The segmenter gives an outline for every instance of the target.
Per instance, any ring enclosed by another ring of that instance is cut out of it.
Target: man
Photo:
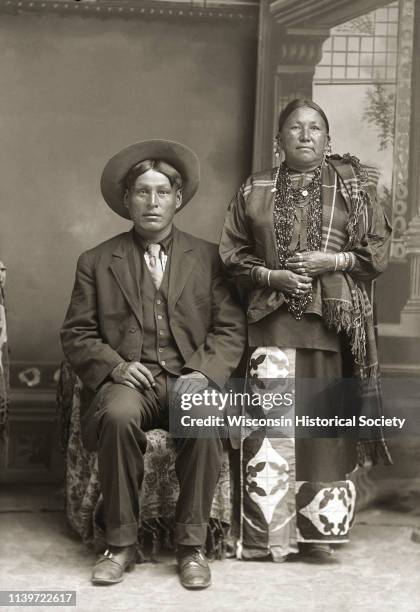
[[[95,564],[92,580],[96,585],[121,582],[125,570],[133,569],[136,549],[139,511],[138,489],[143,477],[143,458],[147,443],[145,431],[155,427],[168,427],[168,399],[171,382],[175,383],[175,395],[204,389],[210,384],[222,387],[240,361],[245,342],[244,318],[222,276],[216,246],[178,230],[173,224],[174,215],[192,198],[199,184],[199,164],[196,155],[187,147],[171,141],[153,140],[138,143],[124,149],[110,160],[103,171],[101,188],[105,201],[118,214],[133,221],[133,230],[117,236],[82,254],[78,261],[75,284],[61,335],[64,353],[90,393],[91,402],[82,419],[82,437],[86,449],[97,451],[108,548]],[[221,466],[222,446],[219,436],[177,440],[176,471],[180,486],[175,519],[175,538],[181,583],[187,588],[205,588],[211,584],[210,570],[203,551],[212,501]]]

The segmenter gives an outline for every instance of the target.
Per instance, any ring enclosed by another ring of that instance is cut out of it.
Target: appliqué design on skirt
[[[297,522],[299,531],[298,540],[305,541],[324,539],[334,541],[344,541],[353,522],[354,515],[356,492],[354,485],[350,480],[333,483],[332,487],[324,483],[302,482],[296,482],[296,488]]]

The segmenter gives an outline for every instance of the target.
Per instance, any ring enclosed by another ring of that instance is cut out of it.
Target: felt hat
[[[128,210],[124,204],[124,195],[126,188],[125,181],[128,171],[135,165],[146,159],[156,159],[164,161],[176,169],[182,177],[182,203],[177,212],[186,205],[196,192],[199,184],[200,172],[198,157],[189,147],[174,141],[156,139],[139,142],[124,148],[110,159],[103,170],[100,184],[102,194],[106,202],[116,213],[125,218],[130,219]]]

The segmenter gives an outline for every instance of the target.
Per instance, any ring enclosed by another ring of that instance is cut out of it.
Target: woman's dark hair
[[[179,172],[165,161],[156,159],[148,159],[140,162],[133,166],[128,172],[125,178],[125,185],[127,190],[131,189],[139,176],[151,169],[161,173],[167,177],[172,187],[178,189],[182,189],[182,178]]]
[[[318,112],[324,121],[327,131],[329,135],[329,123],[327,117],[325,113],[320,106],[311,100],[305,99],[297,98],[288,103],[284,109],[280,112],[278,124],[278,132],[280,132],[285,122],[292,112],[299,108],[308,107],[313,109]]]

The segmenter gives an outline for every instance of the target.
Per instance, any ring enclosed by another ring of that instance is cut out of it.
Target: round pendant
[[[302,196],[306,197],[307,195],[308,197],[308,192],[309,194],[308,190],[304,189],[301,192]]]

